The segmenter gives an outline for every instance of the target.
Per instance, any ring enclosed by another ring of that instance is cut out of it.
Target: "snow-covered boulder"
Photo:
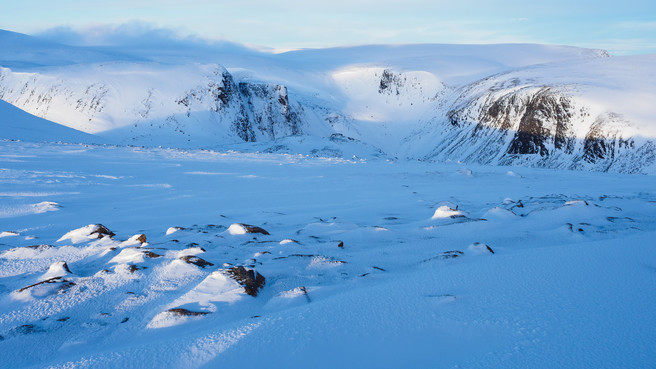
[[[108,228],[101,224],[91,224],[71,231],[62,236],[57,242],[68,240],[74,243],[78,243],[95,239],[99,239],[105,237],[111,237],[115,236],[115,233],[111,232]]]

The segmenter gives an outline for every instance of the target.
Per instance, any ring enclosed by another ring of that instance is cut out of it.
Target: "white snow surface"
[[[656,236],[655,55],[611,57],[598,50],[542,45],[377,45],[268,54],[246,49],[222,50],[208,47],[72,47],[0,30],[0,222],[0,368],[215,368],[219,367],[360,368],[648,368],[656,366],[656,246]],[[548,91],[541,114],[567,106],[572,149],[546,158],[538,154],[510,156],[509,141],[515,132],[501,133],[494,124],[518,123],[478,118],[503,113],[521,121],[527,102]],[[239,266],[265,278],[263,286],[247,288],[228,271]],[[584,161],[585,143],[613,153],[602,160]],[[265,228],[271,234],[248,233],[241,223]],[[99,223],[116,235],[98,238]],[[614,141],[596,140],[597,131],[607,133]]]
[[[22,159],[0,163],[0,184],[6,193],[45,194],[47,200],[61,205],[58,211],[3,217],[1,229],[20,230],[21,237],[0,238],[0,367],[82,367],[189,368],[245,365],[259,367],[508,367],[651,367],[656,360],[653,350],[656,302],[655,277],[656,181],[650,176],[513,167],[513,177],[502,167],[368,159],[327,158],[280,153],[161,149],[0,141],[0,151]],[[224,271],[236,265],[252,269],[267,279],[256,297],[250,295]],[[232,236],[227,230],[235,222],[263,226],[271,235]],[[456,208],[467,216],[430,219],[437,209]],[[96,225],[99,221],[117,235],[100,239],[89,236]],[[142,247],[132,235],[144,233],[149,243]],[[162,230],[174,224],[185,229],[166,235]],[[197,315],[177,315],[169,309],[184,309]],[[188,260],[212,263],[203,267],[183,260]],[[11,199],[30,202],[31,196]],[[463,167],[473,174],[462,176]]]
[[[453,218],[458,217],[462,217],[466,215],[461,211],[456,209],[454,209],[447,205],[442,205],[436,209],[431,219]]]

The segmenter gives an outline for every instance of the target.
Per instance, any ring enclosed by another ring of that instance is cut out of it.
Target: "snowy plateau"
[[[612,56],[601,50],[530,44],[482,45],[379,45],[271,53],[233,45],[176,42],[169,45],[78,47],[0,30],[0,368],[561,368],[656,368],[656,68],[656,55]]]

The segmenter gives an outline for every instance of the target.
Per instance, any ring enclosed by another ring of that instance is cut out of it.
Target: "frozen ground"
[[[198,367],[387,367],[449,368],[586,367],[650,368],[656,366],[656,243],[656,181],[654,176],[392,161],[383,156],[359,155],[349,159],[292,154],[196,151],[2,141],[0,151],[0,367],[121,367],[125,368]],[[239,265],[264,277],[266,284],[247,289],[230,270]],[[260,227],[271,234],[249,233],[240,223]]]

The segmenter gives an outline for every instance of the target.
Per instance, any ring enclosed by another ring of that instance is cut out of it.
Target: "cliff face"
[[[631,122],[615,112],[602,110],[594,111],[587,99],[579,94],[575,85],[537,85],[516,79],[497,76],[463,88],[455,93],[456,97],[444,114],[444,118],[436,117],[431,129],[442,131],[432,149],[425,159],[440,160],[455,160],[483,164],[506,165],[524,165],[549,168],[579,169],[601,171],[640,172],[642,168],[654,165],[654,141],[635,138],[636,131]],[[639,152],[642,159],[635,161]]]
[[[248,124],[244,125],[238,134],[244,141],[271,140],[286,136],[295,136],[303,134],[302,128],[304,123],[301,118],[304,112],[300,104],[291,101],[285,86],[276,84],[264,84],[240,82],[239,87],[240,96],[243,103],[244,110],[248,115]]]

